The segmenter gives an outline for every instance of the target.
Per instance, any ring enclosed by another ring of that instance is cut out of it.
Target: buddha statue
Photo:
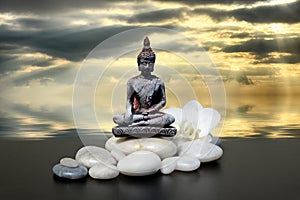
[[[128,80],[127,85],[126,113],[113,116],[113,121],[117,124],[122,127],[150,126],[151,127],[167,127],[175,121],[175,118],[171,115],[160,111],[166,104],[166,96],[164,83],[161,79],[156,76],[151,74],[154,69],[155,59],[156,57],[150,46],[150,42],[147,36],[144,40],[144,46],[142,50],[137,57],[138,69],[141,73],[141,74]]]

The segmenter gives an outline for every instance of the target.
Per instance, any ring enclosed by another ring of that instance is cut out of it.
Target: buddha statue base
[[[117,126],[112,128],[112,132],[115,137],[136,137],[140,138],[147,137],[151,137],[155,136],[160,137],[172,137],[176,135],[177,131],[178,130],[174,127],[170,126],[164,127],[144,126]]]

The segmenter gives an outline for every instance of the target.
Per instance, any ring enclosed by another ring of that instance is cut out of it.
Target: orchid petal
[[[203,108],[201,104],[197,101],[194,100],[190,101],[183,107],[182,114],[182,121],[183,125],[181,125],[185,128],[191,128],[190,125],[192,125],[192,128],[196,130],[197,128],[199,118],[199,114],[200,112]]]
[[[203,137],[209,134],[216,126],[219,122],[221,118],[221,116],[218,111],[215,110],[211,108],[205,108],[201,110],[199,114],[199,122],[197,126],[197,128],[201,130],[200,134],[199,132],[199,137]]]

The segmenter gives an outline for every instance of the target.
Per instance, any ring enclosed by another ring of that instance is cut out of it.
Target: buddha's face
[[[146,72],[153,72],[154,68],[154,62],[152,60],[148,59],[141,58],[140,60],[139,67],[139,71]]]

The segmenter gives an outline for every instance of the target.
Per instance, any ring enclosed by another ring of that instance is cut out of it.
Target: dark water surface
[[[1,173],[0,190],[0,199],[7,200],[40,199],[88,199],[151,199],[162,200],[170,199],[174,200],[179,199],[252,199],[262,200],[269,199],[297,199],[300,177],[299,173],[300,163],[299,151],[300,139],[267,139],[263,138],[245,139],[224,139],[222,147],[225,153],[221,159],[217,161],[201,165],[199,169],[193,172],[174,172],[169,175],[163,175],[159,172],[151,176],[139,177],[132,177],[121,175],[111,180],[96,180],[89,177],[73,181],[61,179],[53,175],[51,168],[58,162],[61,157],[74,157],[76,152],[82,145],[81,141],[75,137],[71,139],[35,140],[0,140]]]

